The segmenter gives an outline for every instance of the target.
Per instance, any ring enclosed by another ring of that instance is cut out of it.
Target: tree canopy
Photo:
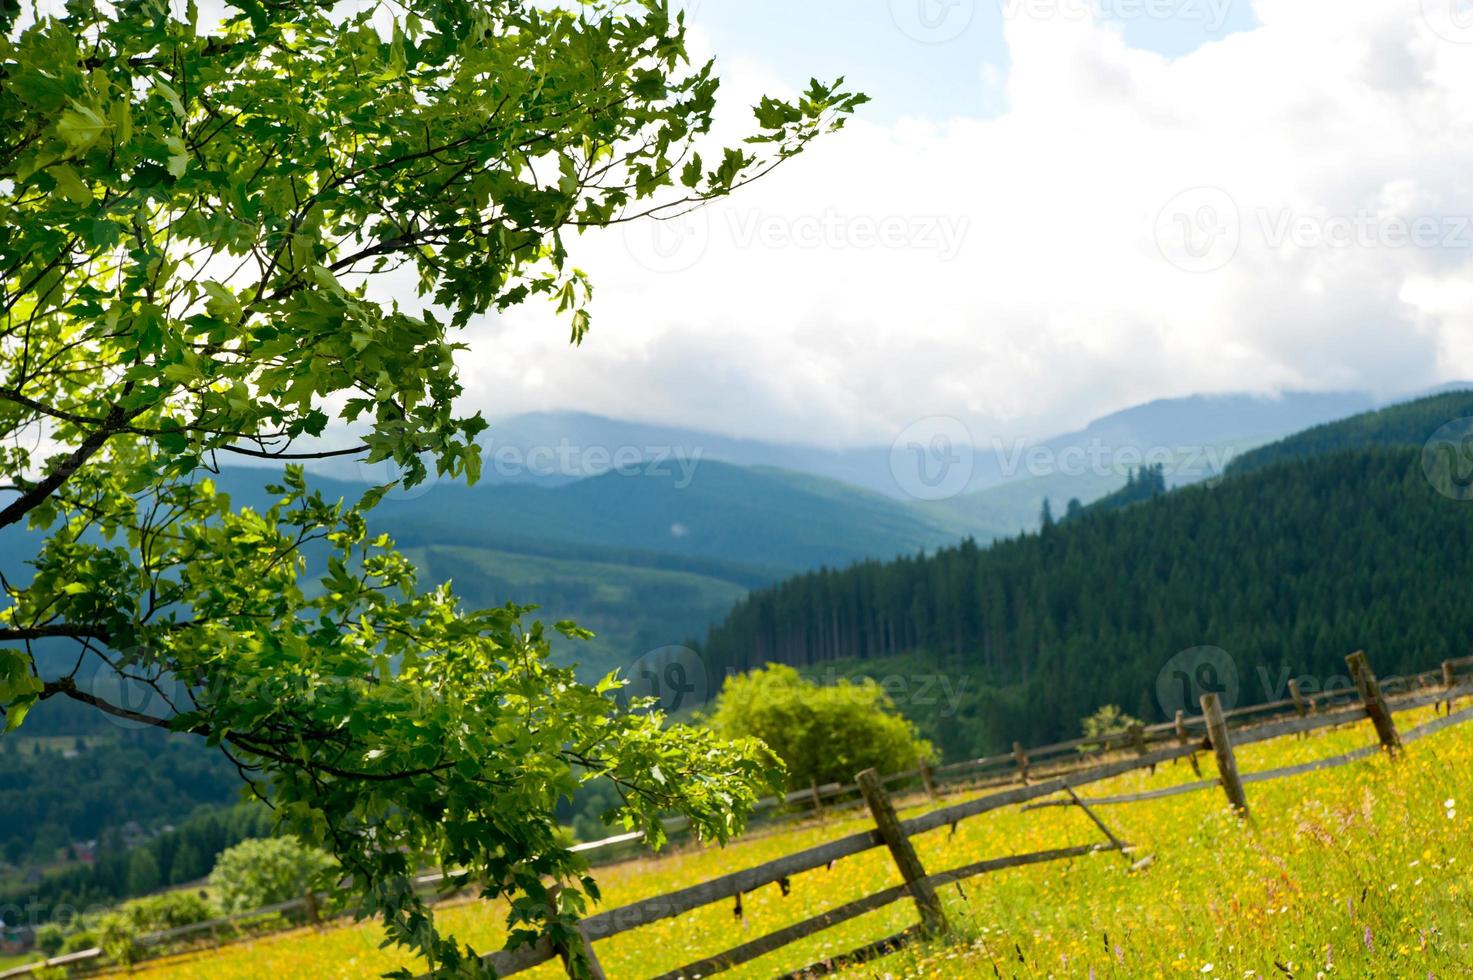
[[[738,148],[708,148],[718,85],[712,65],[689,62],[684,22],[659,1],[580,3],[572,11],[516,0],[411,0],[350,13],[304,0],[237,0],[218,26],[162,0],[72,0],[58,17],[0,2],[0,523],[35,544],[29,581],[0,581],[0,706],[12,731],[39,700],[70,697],[128,721],[203,737],[226,753],[289,830],[333,852],[369,914],[445,976],[483,972],[477,953],[442,934],[409,880],[425,864],[452,870],[447,884],[512,898],[513,940],[578,944],[572,923],[597,887],[557,838],[551,810],[582,781],[604,775],[622,789],[620,819],[660,840],[657,812],[680,811],[707,837],[731,835],[775,768],[756,742],[728,743],[609,698],[617,679],[589,688],[548,660],[545,627],[524,622],[528,608],[464,609],[448,586],[419,584],[414,566],[364,521],[386,487],[355,501],[325,500],[293,465],[272,485],[270,507],[238,508],[208,477],[225,460],[249,456],[284,463],[337,455],[396,464],[409,486],[436,474],[475,481],[483,419],[458,412],[457,330],[478,316],[544,297],[564,314],[574,343],[589,330],[590,280],[569,262],[565,236],[590,228],[677,215],[756,179],[844,120],[863,97],[816,81],[796,99],[763,98],[750,135]],[[111,702],[76,674],[90,660],[157,694],[157,713]],[[39,667],[35,643],[72,643],[78,667],[52,675]]]
[[[309,891],[320,886],[333,865],[326,854],[315,848],[307,847],[293,836],[248,839],[222,852],[210,875],[210,883],[216,891],[218,902],[227,913],[240,913],[302,897]]]

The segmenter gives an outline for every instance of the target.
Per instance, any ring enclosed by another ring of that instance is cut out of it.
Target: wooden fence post
[[[1129,736],[1138,756],[1143,757],[1149,753],[1144,726],[1141,722],[1137,721],[1131,724],[1128,731]],[[1157,767],[1153,763],[1150,767],[1150,774],[1154,775]]]
[[[1401,741],[1389,708],[1381,692],[1379,684],[1364,652],[1357,652],[1346,658],[1349,667],[1368,714],[1374,725],[1382,745],[1389,752],[1394,754],[1402,750]]]
[[[1295,705],[1296,710],[1298,715],[1302,718],[1308,715],[1308,706],[1303,696],[1297,679],[1290,679],[1288,683],[1288,688]],[[1307,737],[1309,733],[1301,732],[1298,737],[1302,739]]]
[[[1029,780],[1029,760],[1026,752],[1020,742],[1015,741],[1013,745],[1013,753],[1020,780],[1022,784],[1027,785]]]
[[[555,944],[555,949],[569,977],[575,976],[574,963],[575,958],[580,952],[587,967],[589,980],[608,980],[594,951],[592,942],[580,926],[578,930],[582,945],[582,951],[576,951],[564,944]],[[548,908],[554,917],[557,913],[557,895],[561,889],[561,885],[555,885],[548,891]]]
[[[1190,736],[1187,729],[1184,710],[1178,709],[1175,715],[1175,731],[1179,744],[1185,746],[1189,741]],[[1201,774],[1200,766],[1197,759],[1197,754],[1193,752],[1188,759],[1196,775],[1200,778]]]
[[[921,779],[926,792],[930,800],[935,803],[938,799],[938,794],[934,780],[934,774],[932,766],[929,760],[922,759],[919,766]]]
[[[1295,705],[1297,713],[1301,717],[1307,716],[1308,712],[1308,707],[1303,696],[1297,679],[1291,679],[1288,683],[1288,688]]]
[[[305,916],[308,923],[313,926],[317,926],[321,925],[321,918],[315,892],[309,887],[306,891],[304,897],[304,906]]]
[[[946,917],[938,896],[926,879],[927,875],[909,839],[902,830],[896,813],[875,769],[871,768],[858,774],[856,780],[875,820],[880,835],[889,849],[921,917],[923,929],[930,935],[942,935],[948,931]]]
[[[1217,693],[1208,693],[1201,696],[1201,703],[1210,741],[1217,761],[1221,784],[1230,803],[1240,815],[1247,815],[1248,807],[1242,783],[1238,771],[1225,717]]]
[[[811,782],[811,800],[815,814],[821,814],[823,810],[819,788],[815,777]]]
[[[1442,677],[1444,686],[1450,692],[1456,686],[1456,665],[1451,661],[1444,661],[1442,665]],[[1449,693],[1446,702],[1446,712],[1449,716],[1454,709],[1453,696]]]

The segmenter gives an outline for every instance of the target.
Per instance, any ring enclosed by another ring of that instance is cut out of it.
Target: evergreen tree
[[[163,882],[158,863],[153,854],[147,848],[136,848],[132,851],[129,861],[127,875],[127,886],[130,894],[143,895],[158,889]]]

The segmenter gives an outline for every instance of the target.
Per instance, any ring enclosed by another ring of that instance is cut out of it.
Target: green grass
[[[35,953],[25,953],[27,954],[9,955],[0,954],[0,971],[4,971],[40,959],[39,955]]]
[[[1104,820],[1154,862],[1138,872],[1112,853],[992,874],[942,894],[960,939],[908,950],[854,972],[856,976],[986,976],[1019,977],[1164,977],[1169,976],[1280,977],[1275,961],[1311,978],[1330,961],[1326,976],[1450,978],[1473,972],[1473,903],[1468,870],[1473,867],[1473,805],[1466,774],[1473,770],[1473,725],[1463,725],[1411,745],[1400,763],[1380,757],[1333,770],[1247,787],[1254,818],[1240,824],[1216,790],[1100,810]],[[771,885],[744,896],[742,920],[725,901],[600,942],[597,951],[610,977],[648,977],[899,882],[886,851],[875,849],[794,878],[790,896]],[[401,952],[377,949],[382,933],[369,924],[299,931],[146,965],[140,972],[157,978],[361,977],[412,964]],[[740,840],[724,849],[700,847],[598,869],[607,907],[622,905],[777,857],[866,827],[864,815],[850,811]],[[917,837],[916,850],[929,870],[941,870],[989,857],[1099,841],[1103,838],[1081,813],[1063,807],[1029,811],[1009,808]],[[914,908],[900,902],[763,957],[728,974],[733,977],[769,977],[864,944],[915,923]],[[1332,755],[1375,741],[1369,723],[1364,723],[1307,739],[1287,739],[1245,747],[1239,754],[1240,769],[1250,772]],[[440,923],[484,951],[502,943],[502,907],[469,901],[438,910]],[[1196,779],[1184,762],[1090,786],[1084,796],[1129,792]],[[546,979],[562,975],[554,963],[525,974]],[[1397,718],[1404,727],[1431,717],[1425,712]],[[901,814],[919,813],[930,805],[910,799]]]

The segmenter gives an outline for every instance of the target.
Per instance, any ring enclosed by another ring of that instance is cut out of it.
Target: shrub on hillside
[[[885,774],[915,768],[921,760],[934,757],[932,744],[920,738],[913,723],[900,716],[887,692],[871,679],[843,680],[833,686],[822,686],[802,678],[794,668],[770,663],[766,668],[726,679],[707,722],[720,734],[730,737],[759,737],[787,765],[789,786],[796,788],[833,782],[850,783],[863,769],[874,768]]]
[[[127,902],[120,909],[139,934],[164,931],[210,920],[219,916],[220,911],[203,892],[183,890],[148,897]]]
[[[1080,746],[1079,752],[1087,752],[1102,751],[1109,746],[1110,737],[1125,733],[1142,724],[1139,720],[1127,714],[1117,705],[1109,704],[1103,706],[1082,721],[1083,735],[1087,738],[1101,740]]]
[[[303,845],[296,837],[248,839],[221,853],[210,876],[211,885],[216,889],[221,906],[228,913],[242,912],[302,897],[313,884],[333,866],[333,860],[323,851]]]
[[[36,931],[35,938],[35,946],[48,958],[56,956],[61,950],[66,938],[65,932],[61,926],[55,923],[49,923],[39,927]]]
[[[113,963],[125,967],[131,967],[137,960],[141,951],[138,942],[138,932],[133,922],[126,913],[120,911],[105,914],[98,920],[97,929],[98,944],[105,954]]]

